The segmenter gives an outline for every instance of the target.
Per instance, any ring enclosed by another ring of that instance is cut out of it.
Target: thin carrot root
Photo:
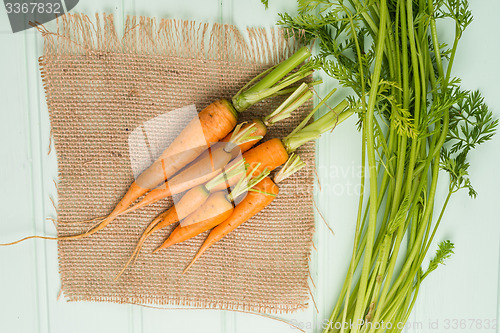
[[[154,232],[154,228],[160,223],[161,223],[164,218],[168,213],[168,210],[161,214],[156,217],[148,226],[141,236],[131,256],[120,272],[117,275],[114,279],[116,281],[125,271],[130,264],[134,265],[138,257],[140,251],[144,243],[150,235]]]
[[[97,223],[95,223],[87,229],[86,233],[90,232],[93,229],[97,227],[102,223],[104,219],[97,221]]]
[[[182,274],[185,274],[191,267],[201,256],[206,250],[210,246],[206,246],[205,244],[203,244],[187,267],[183,270]]]
[[[0,244],[0,246],[9,246],[17,244],[22,242],[26,240],[33,239],[38,239],[53,240],[57,240],[60,238],[56,237],[40,236],[36,236],[36,235],[34,236],[29,236],[16,241],[15,242],[7,243]]]
[[[152,190],[140,201],[136,204],[125,210],[119,213],[121,214],[118,215],[126,214],[148,205],[149,205],[160,200],[168,197],[172,194],[168,186],[166,186],[162,188],[157,188]]]

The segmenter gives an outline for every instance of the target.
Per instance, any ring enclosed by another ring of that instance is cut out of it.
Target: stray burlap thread
[[[249,28],[244,35],[233,26],[140,17],[127,17],[123,38],[117,36],[111,15],[96,15],[94,22],[84,15],[68,14],[58,19],[56,32],[37,26],[45,39],[44,53],[40,60],[41,75],[45,89],[59,169],[58,200],[58,232],[59,236],[75,234],[88,230],[92,225],[67,223],[107,215],[133,182],[128,143],[129,133],[148,120],[172,110],[194,103],[199,110],[220,98],[230,99],[241,87],[257,74],[291,55],[298,47],[298,39],[287,39],[284,30]],[[143,209],[118,218],[103,230],[87,238],[71,241],[58,241],[62,291],[69,301],[96,301],[203,307],[273,313],[285,313],[307,308],[309,300],[309,262],[314,224],[312,189],[315,144],[309,143],[297,151],[309,166],[280,184],[280,194],[270,206],[211,247],[185,275],[181,274],[206,237],[206,233],[153,255],[152,251],[168,236],[173,226],[155,234],[146,242],[136,263],[115,282],[115,277],[128,259],[140,235],[152,219],[172,204],[171,199],[163,200]],[[312,108],[312,102],[308,102],[289,119],[275,125],[264,139],[286,136]],[[279,105],[285,97],[277,97],[258,104],[240,115],[240,120],[247,120],[267,114]],[[157,133],[167,138],[169,133]]]

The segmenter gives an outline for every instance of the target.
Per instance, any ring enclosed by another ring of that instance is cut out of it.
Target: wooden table
[[[86,332],[185,332],[196,331],[228,333],[233,332],[297,332],[291,326],[259,315],[213,310],[159,310],[137,306],[100,303],[67,303],[63,299],[57,300],[60,285],[56,242],[36,240],[0,250],[0,332]],[[38,57],[42,55],[43,39],[34,29],[12,34],[5,11],[1,8],[0,25],[1,108],[0,115],[0,177],[2,184],[0,195],[0,242],[7,242],[32,233],[54,235],[55,227],[45,217],[56,215],[51,199],[58,203],[54,181],[58,177],[55,153],[48,155],[50,130],[47,109],[38,66]],[[455,255],[425,281],[409,323],[413,326],[404,332],[492,332],[496,330],[477,329],[471,320],[497,320],[500,219],[497,212],[500,196],[500,177],[496,163],[500,163],[500,135],[493,140],[473,153],[470,174],[479,196],[476,200],[470,200],[465,190],[453,197],[436,240],[451,239],[456,245]],[[351,119],[331,134],[326,135],[318,141],[317,167],[321,189],[316,188],[316,201],[319,210],[335,232],[334,237],[319,216],[314,240],[316,248],[310,265],[315,287],[311,286],[317,307],[311,306],[307,311],[279,317],[305,328],[307,332],[318,332],[331,311],[350,259],[358,194],[360,155],[360,135],[355,129],[355,119]],[[188,1],[82,0],[73,11],[89,14],[106,11],[115,14],[115,25],[120,29],[126,14],[188,19],[236,24],[240,29],[250,25],[268,27],[275,23],[279,12],[296,10],[296,2],[288,0],[270,0],[270,8],[266,12],[258,0],[194,0]],[[465,34],[457,56],[454,74],[463,78],[463,86],[469,89],[480,89],[493,112],[500,118],[500,19],[500,3],[496,0],[472,1],[471,8],[476,19]],[[333,80],[324,79],[329,83],[319,91],[320,96],[337,84]],[[441,177],[442,189],[446,188],[446,177]],[[437,201],[442,203],[445,193],[440,192]],[[450,35],[453,30],[451,26],[443,32]],[[460,328],[460,320],[465,320],[466,328]],[[454,329],[454,320],[458,320],[458,328]]]

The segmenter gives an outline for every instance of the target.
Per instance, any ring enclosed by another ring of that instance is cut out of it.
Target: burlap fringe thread
[[[128,54],[155,55],[223,61],[256,62],[266,64],[280,62],[296,51],[303,37],[303,33],[284,29],[247,28],[246,37],[233,25],[214,23],[198,23],[193,21],[170,19],[160,19],[158,24],[156,18],[128,16],[125,23],[123,36],[119,39],[114,24],[113,15],[109,14],[95,15],[95,24],[91,21],[87,15],[69,13],[56,20],[57,26],[56,32],[49,31],[42,25],[35,26],[45,39],[44,54],[59,55],[105,52],[118,52]]]
[[[280,62],[296,51],[302,40],[303,34],[282,29],[247,28],[246,37],[235,27],[231,25],[200,23],[190,21],[170,19],[157,20],[153,18],[128,16],[125,23],[123,36],[119,38],[116,31],[112,15],[104,14],[96,14],[94,23],[84,14],[68,14],[56,19],[57,28],[55,32],[50,31],[42,25],[35,26],[44,38],[44,55],[59,56],[106,53],[107,52],[151,56],[167,56],[198,59],[209,61],[233,61],[269,64]],[[290,312],[290,307],[273,305],[270,309],[242,304],[216,301],[212,303],[179,297],[175,298],[167,297],[159,305],[190,306],[198,308],[224,309],[245,312],[263,312],[270,311],[277,314]],[[93,296],[92,299],[82,296],[73,296],[73,301],[99,301],[123,303],[123,298]],[[141,297],[129,297],[126,302],[143,305],[152,301]],[[43,57],[39,58],[43,87],[47,85],[46,74],[42,65]],[[311,243],[314,228],[308,231],[311,235]],[[307,307],[305,303],[305,307],[298,306],[295,310]],[[307,255],[308,258],[311,251],[309,247]]]

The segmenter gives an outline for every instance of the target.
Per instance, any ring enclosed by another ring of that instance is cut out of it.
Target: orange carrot
[[[292,153],[283,167],[275,176],[275,183],[268,177],[261,180],[258,184],[254,185],[253,190],[237,205],[229,218],[217,226],[212,230],[191,262],[182,273],[185,273],[206,250],[229,233],[258,213],[271,203],[279,192],[279,188],[274,184],[282,181],[302,168],[306,165],[297,154]]]
[[[154,252],[189,239],[201,233],[214,227],[228,218],[231,214],[233,210],[233,204],[227,197],[225,191],[220,191],[211,195],[201,207],[187,217],[185,219],[193,223],[185,227],[178,226],[170,235],[166,241],[157,249]]]
[[[125,214],[175,194],[181,193],[193,187],[204,183],[216,176],[234,156],[238,154],[238,149],[232,149],[236,147],[217,142],[213,147],[211,147],[201,155],[191,164],[171,179],[166,181],[163,185],[150,191],[142,200],[122,213]],[[234,134],[242,135],[243,142],[236,141],[241,151],[250,148],[249,144],[253,144],[261,139],[266,133],[267,129],[261,121],[257,119],[250,123],[228,134],[223,140],[225,142],[235,142]]]
[[[191,262],[184,271],[185,273],[206,250],[229,233],[261,211],[271,203],[279,192],[279,188],[270,178],[266,177],[253,188],[260,191],[258,192],[249,192],[245,198],[237,205],[230,216],[212,230]]]
[[[244,176],[246,172],[244,161],[245,160],[241,159],[236,163],[234,163],[225,170],[222,174],[218,175],[205,185],[200,185],[191,189],[185,193],[179,201],[169,209],[162,213],[150,223],[140,238],[130,258],[116,278],[120,276],[130,264],[133,261],[138,257],[139,252],[147,238],[156,231],[166,227],[189,215],[205,203],[211,193],[219,192],[214,190],[214,189],[218,183],[224,183],[227,178],[231,178],[234,176]]]
[[[252,169],[260,163],[259,167],[256,172],[260,172],[266,168],[271,171],[278,167],[287,161],[288,157],[288,153],[285,147],[280,139],[273,138],[246,152],[243,156],[246,162],[250,165],[250,169]]]

